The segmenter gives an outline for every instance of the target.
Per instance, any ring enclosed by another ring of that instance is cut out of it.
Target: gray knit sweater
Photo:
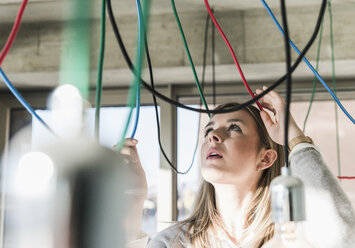
[[[290,162],[292,174],[298,177],[304,182],[305,189],[307,220],[304,226],[306,238],[317,248],[355,248],[355,212],[349,200],[342,189],[334,175],[330,172],[317,148],[313,145],[305,143],[296,145],[290,156]],[[148,242],[147,248],[181,248],[192,247],[187,243],[186,234],[187,225],[181,226],[176,224],[160,232]],[[226,237],[219,238],[219,246],[227,248],[239,248],[235,245]],[[145,247],[148,239],[132,242],[129,247]],[[245,245],[242,245],[243,248],[249,248]]]

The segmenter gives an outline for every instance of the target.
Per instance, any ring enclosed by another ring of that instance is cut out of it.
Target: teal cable
[[[90,16],[92,4],[92,0],[76,0],[74,1],[68,1],[69,6],[71,11],[66,14],[69,21],[64,24],[62,48],[60,66],[59,81],[59,85],[70,84],[78,88],[83,98],[88,100],[90,79],[90,43],[91,25]]]
[[[312,93],[309,105],[305,119],[303,125],[303,132],[305,132],[306,126],[313,102],[315,94],[316,89],[316,85],[317,81],[316,82],[317,77],[315,75],[313,78],[313,82]],[[323,32],[323,27],[324,15],[323,17],[320,30],[318,45],[317,52],[316,67],[316,71],[318,71],[319,66],[320,52],[322,40]]]
[[[188,47],[184,33],[182,27],[181,23],[179,19],[178,14],[176,9],[174,0],[171,0],[171,3],[175,18],[179,28],[184,45],[192,70],[195,80],[197,88],[198,88],[199,94],[206,109],[207,110],[208,110],[208,106],[207,104],[201,88],[200,85],[199,81],[195,68],[190,52]],[[208,114],[209,116],[210,118],[210,114]]]
[[[336,87],[335,68],[334,48],[333,33],[333,23],[332,14],[331,3],[332,2],[328,1],[329,23],[330,21],[330,33],[331,51],[332,71],[332,81],[334,94],[336,94]],[[336,133],[337,156],[337,162],[338,176],[341,176],[341,167],[340,154],[339,135],[339,129],[338,112],[337,105],[334,101],[335,113]]]
[[[95,112],[95,137],[97,142],[101,141],[100,140],[100,132],[99,134],[100,126],[100,110],[101,106],[102,88],[102,82],[103,66],[104,62],[105,42],[105,36],[106,8],[106,0],[102,0],[101,19],[101,24],[100,43],[100,47],[98,64],[97,75],[96,97]]]
[[[137,44],[138,46],[136,58],[136,72],[134,75],[134,79],[130,87],[128,101],[127,106],[131,108],[128,114],[125,127],[123,132],[119,141],[115,147],[116,150],[120,150],[124,143],[125,136],[126,136],[131,119],[133,110],[137,101],[138,86],[140,88],[140,83],[142,64],[143,56],[140,55],[143,54],[145,46],[144,45],[144,39],[139,39],[139,37],[145,37],[148,22],[149,8],[150,0],[144,0],[143,3],[143,18],[141,18],[143,23],[139,31],[141,33],[137,37]]]

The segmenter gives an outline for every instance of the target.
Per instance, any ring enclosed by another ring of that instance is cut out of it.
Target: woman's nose
[[[209,142],[212,143],[212,142],[214,143],[218,143],[222,142],[222,138],[220,134],[216,131],[218,130],[212,130],[214,131],[210,131],[209,135],[208,139],[209,137]]]

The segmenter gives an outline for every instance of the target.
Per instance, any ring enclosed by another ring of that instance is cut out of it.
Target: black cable
[[[166,154],[161,142],[160,119],[159,121],[158,106],[156,96],[152,93],[155,110],[156,121],[157,125],[158,141],[160,149],[165,159],[173,171],[178,174],[187,174],[191,169],[194,163],[196,152],[197,151],[199,134],[200,124],[198,125],[197,138],[196,144],[194,149],[193,156],[190,166],[188,167],[186,171],[182,172],[181,172],[177,170],[177,166],[174,166],[172,162],[171,162]],[[210,18],[209,14],[207,14],[205,29],[204,45],[203,60],[202,81],[201,80],[202,86],[202,91],[204,91],[205,78],[206,60],[207,51],[208,33],[209,22]],[[148,45],[147,39],[145,36],[145,47],[150,79],[152,89],[155,89],[152,65]],[[200,97],[200,107],[202,104],[202,100]]]
[[[197,143],[196,145],[193,158],[191,164],[186,171],[182,172],[178,171],[176,165],[175,167],[171,161],[170,161],[163,148],[161,141],[160,123],[158,111],[158,107],[156,96],[152,93],[155,110],[156,121],[157,125],[158,139],[159,146],[162,153],[165,159],[173,171],[178,174],[187,174],[190,170],[191,169],[194,162],[195,155],[197,146]],[[151,86],[153,90],[155,89],[154,82],[152,66],[149,50],[146,36],[145,39],[145,46],[147,61],[148,66],[149,70],[149,74],[150,78]]]
[[[171,162],[166,154],[161,142],[160,119],[159,121],[158,106],[156,96],[152,94],[155,110],[156,121],[157,125],[158,139],[159,146],[162,153],[165,159],[173,171],[178,174],[187,174],[191,169],[194,163],[196,153],[198,145],[198,140],[199,134],[198,136],[199,130],[199,124],[198,126],[197,139],[192,159],[190,166],[188,167],[186,171],[182,172],[181,172],[177,170],[177,166],[174,166],[172,162]],[[147,61],[148,66],[151,85],[152,89],[155,90],[153,72],[151,60],[149,50],[147,39],[147,37],[145,37],[145,46]],[[203,90],[204,84],[204,74],[203,72],[202,86],[202,90]],[[200,99],[200,106],[202,103],[202,99]],[[207,26],[207,31],[205,32],[208,32],[208,28]],[[207,22],[208,24],[208,20],[207,18]]]
[[[285,160],[286,164],[284,165],[288,168],[289,167],[288,154],[288,137],[290,110],[291,96],[292,84],[291,63],[291,56],[289,40],[289,34],[287,20],[287,13],[285,4],[285,0],[280,0],[281,11],[282,21],[284,32],[285,51],[286,59],[286,76],[287,80],[286,89],[286,95],[285,102],[286,100],[285,111],[285,118],[284,129],[285,127],[284,133],[285,137],[284,138],[284,142],[285,150],[284,148]]]
[[[212,56],[212,87],[213,101],[213,105],[216,106],[216,88],[215,71],[215,25],[212,24]],[[214,9],[212,8],[211,10],[214,15]]]
[[[183,108],[189,110],[202,113],[218,114],[223,113],[227,113],[237,111],[242,109],[254,103],[264,96],[269,92],[279,86],[286,78],[286,74],[285,74],[260,94],[253,98],[248,101],[241,104],[237,107],[229,109],[217,110],[212,110],[198,109],[185,105],[167,97],[158,92],[153,89],[141,78],[141,84],[150,92],[162,100],[177,107]],[[295,70],[313,43],[318,33],[325,10],[327,0],[322,0],[322,3],[318,17],[315,29],[312,35],[304,48],[291,68],[291,73]],[[111,0],[107,0],[107,6],[110,22],[121,50],[128,65],[132,72],[135,73],[135,69],[128,55],[122,40],[112,11]]]

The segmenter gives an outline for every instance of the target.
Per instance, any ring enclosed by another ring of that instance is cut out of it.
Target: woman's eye
[[[228,129],[228,131],[236,131],[241,132],[242,131],[240,127],[236,124],[232,124]]]
[[[206,130],[205,129],[204,137],[208,137],[206,136],[214,129],[210,128]]]

